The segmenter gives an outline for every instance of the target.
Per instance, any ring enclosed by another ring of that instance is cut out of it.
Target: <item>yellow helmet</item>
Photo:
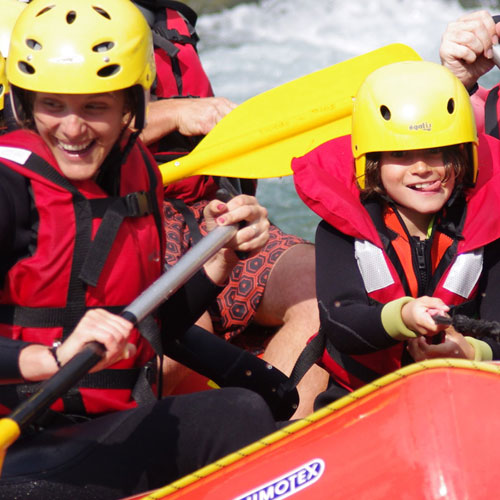
[[[155,76],[152,36],[148,25],[143,16],[130,0],[35,0],[24,9],[13,30],[7,66],[7,77],[11,84],[27,90],[52,93],[80,94],[108,92],[128,88],[138,84],[147,91],[151,86]]]
[[[7,81],[5,73],[5,61],[2,55],[0,53],[0,109],[1,111],[4,107],[4,101],[5,95],[7,91],[8,86],[7,85]]]
[[[359,186],[363,189],[365,185],[366,154],[374,152],[415,150],[441,147],[465,143],[469,143],[471,147],[473,169],[473,181],[477,179],[477,134],[473,112],[468,93],[462,84],[449,70],[438,64],[424,61],[406,61],[388,65],[376,70],[367,77],[359,89],[355,99],[352,116],[352,150],[355,161],[356,176]]]
[[[0,53],[4,58],[8,58],[8,53],[12,30],[17,19],[26,6],[26,3],[20,0],[0,0],[0,10],[1,14],[0,23]]]

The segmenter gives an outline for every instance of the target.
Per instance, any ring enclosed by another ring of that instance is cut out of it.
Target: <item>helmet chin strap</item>
[[[11,86],[11,89],[9,93],[9,97],[11,105],[12,112],[16,122],[21,128],[23,125],[22,121],[18,113],[18,106],[22,106],[21,105],[18,98],[17,100],[15,93],[15,91]]]
[[[149,91],[144,91],[141,86],[136,85],[133,90],[136,94],[137,98],[137,109],[135,115],[134,124],[134,128],[139,131],[139,132],[143,130],[146,125],[146,104],[149,99]]]

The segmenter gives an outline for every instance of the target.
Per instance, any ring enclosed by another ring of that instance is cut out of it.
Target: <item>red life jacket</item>
[[[176,96],[210,97],[214,95],[211,85],[199,58],[196,48],[198,37],[195,30],[196,14],[186,6],[182,10],[168,7],[157,12],[155,22],[152,27],[155,50],[155,60],[157,68],[157,78],[155,95],[166,98]]]
[[[473,106],[478,131],[486,133],[500,140],[499,122],[500,112],[499,92],[500,86],[496,85],[489,90],[482,87],[478,87],[471,97],[471,101]],[[493,18],[495,23],[500,22],[500,16],[496,14]]]
[[[154,92],[157,97],[168,98],[185,96],[198,97],[210,97],[214,95],[210,82],[200,60],[196,47],[199,38],[195,30],[197,17],[194,11],[182,3],[168,0],[160,0],[157,4],[166,8],[154,11],[155,21],[152,26],[157,76]],[[165,187],[165,198],[181,200],[189,204],[197,201],[213,199],[219,186],[212,176],[193,176],[173,183]],[[188,137],[174,131],[154,144],[148,146],[159,164],[171,161],[190,152],[203,137]],[[254,195],[256,188],[256,180],[242,180],[243,192]]]
[[[88,308],[102,307],[117,313],[130,303],[162,273],[163,236],[160,206],[162,199],[161,178],[152,158],[145,148],[135,144],[121,170],[120,196],[110,197],[92,180],[72,182],[62,175],[53,156],[41,138],[35,133],[22,130],[3,136],[0,141],[0,162],[28,178],[33,215],[33,238],[26,256],[18,260],[7,273],[0,294],[0,336],[48,345],[69,335]],[[131,395],[141,369],[154,355],[151,346],[135,328],[129,341],[137,345],[137,353],[129,359],[120,361],[108,369],[88,376],[64,398],[53,405],[54,410],[69,413],[93,414],[125,409],[136,405]],[[31,384],[0,387],[2,403],[9,407],[19,399],[33,391]]]
[[[196,14],[188,7],[177,2],[169,8],[169,2],[161,1],[167,8],[155,12],[156,19],[152,27],[157,71],[156,86],[154,91],[157,97],[167,98],[183,96],[200,97],[210,97],[214,95],[210,82],[201,62],[196,49],[198,38],[195,30]],[[165,188],[165,197],[181,199],[188,203],[207,198],[213,198],[218,187],[214,179],[208,176],[193,176],[173,183]],[[149,147],[159,164],[175,159],[187,153],[193,149],[199,141],[201,137],[195,138],[187,137],[175,132]]]
[[[411,285],[404,285],[404,278],[398,274],[392,261],[388,256],[371,217],[360,202],[358,189],[355,183],[350,135],[326,143],[303,157],[293,160],[294,180],[298,194],[306,204],[329,224],[355,239],[355,249],[367,295],[382,304],[410,294]],[[479,150],[479,176],[475,188],[468,193],[466,214],[461,233],[463,239],[452,241],[437,236],[433,250],[433,284],[432,295],[441,298],[449,305],[458,305],[471,300],[477,291],[477,283],[482,267],[482,251],[484,246],[500,237],[500,220],[490,215],[500,201],[500,170],[497,159],[500,152],[500,141],[482,135]],[[326,338],[326,349],[322,358],[322,363],[341,386],[352,390],[376,378],[400,368],[404,344],[400,343],[390,348],[363,355],[349,355],[338,351]],[[395,250],[404,269],[404,249]],[[439,264],[446,255],[448,259],[444,266]],[[375,275],[369,272],[370,268],[378,270]],[[410,275],[409,269],[405,274]]]

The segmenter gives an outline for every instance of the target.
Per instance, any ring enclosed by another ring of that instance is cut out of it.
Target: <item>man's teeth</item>
[[[79,152],[84,150],[88,148],[92,142],[93,141],[90,141],[84,144],[67,144],[60,142],[59,143],[62,148],[67,151],[75,152]]]

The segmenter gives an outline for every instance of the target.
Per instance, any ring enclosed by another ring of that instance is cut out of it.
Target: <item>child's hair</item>
[[[473,175],[472,160],[469,148],[467,144],[457,144],[459,145],[445,146],[437,149],[442,151],[445,170],[445,175],[443,182],[449,179],[453,168],[455,176],[455,189],[459,188],[464,189],[473,186]],[[386,197],[386,193],[381,180],[380,165],[380,161],[381,153],[367,153],[366,158],[365,185],[361,192],[362,199],[366,199],[376,197]]]
[[[477,148],[478,142],[474,117],[469,94],[461,82],[449,70],[438,64],[424,61],[403,61],[386,65],[371,73],[360,86],[355,98],[352,115],[352,131],[351,135],[352,151],[355,161],[355,173],[357,182],[361,189],[365,188],[366,165],[369,153],[433,149],[464,144],[463,148],[470,151],[470,159],[469,163],[473,182],[477,178]],[[454,154],[444,163],[455,163]],[[381,183],[371,183],[372,189]]]

